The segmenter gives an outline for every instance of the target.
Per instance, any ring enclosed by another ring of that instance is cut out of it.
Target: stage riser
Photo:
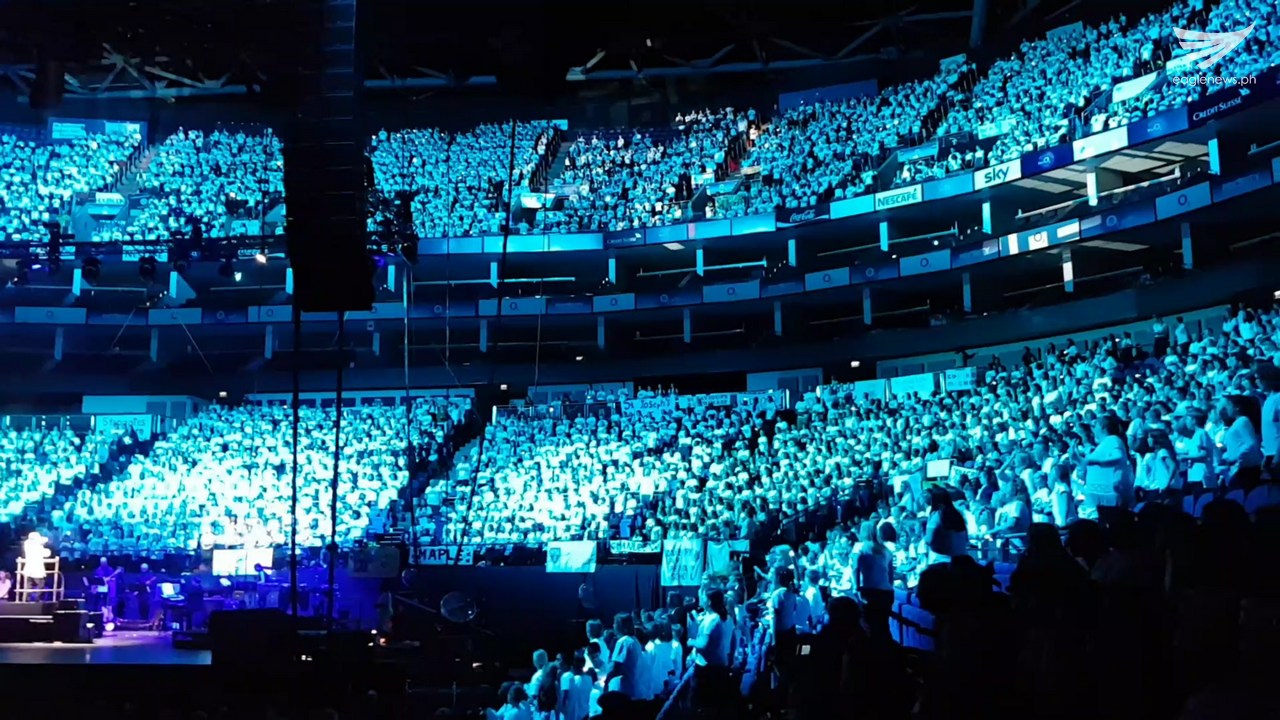
[[[35,617],[0,616],[0,643],[31,643],[54,642],[56,634],[55,626],[52,615]]]

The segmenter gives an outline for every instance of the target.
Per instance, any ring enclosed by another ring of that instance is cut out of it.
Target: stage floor
[[[140,632],[113,632],[89,645],[50,643],[0,643],[0,665],[11,664],[96,665],[107,664],[130,665],[210,665],[211,653],[207,650],[188,650],[173,648],[171,634],[160,632]]]

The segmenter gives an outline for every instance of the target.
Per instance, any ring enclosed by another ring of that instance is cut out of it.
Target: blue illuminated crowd
[[[382,130],[372,137],[369,150],[373,184],[381,200],[372,203],[371,230],[387,224],[400,206],[408,211],[402,231],[432,238],[517,233],[639,229],[709,217],[718,218],[804,207],[993,165],[1145,118],[1227,88],[1231,83],[1186,82],[1189,76],[1254,77],[1280,63],[1280,46],[1272,41],[1280,10],[1267,0],[1225,0],[1210,4],[1179,0],[1162,10],[1135,18],[1119,15],[1098,26],[1067,26],[1021,43],[1017,50],[983,68],[965,60],[946,62],[934,77],[884,88],[877,95],[807,104],[770,115],[746,108],[703,109],[679,113],[669,126],[618,130],[568,130],[553,122],[490,123],[459,134],[429,128]],[[116,218],[100,221],[88,232],[94,240],[123,242],[159,239],[196,230],[208,237],[272,235],[282,232],[283,163],[280,140],[268,130],[226,127],[207,132],[181,128],[144,149],[138,135],[91,135],[54,141],[12,129],[0,131],[0,240],[36,242],[45,238],[50,221],[70,230],[78,196],[120,190],[137,198]],[[1238,46],[1203,73],[1172,31],[1235,32],[1251,29]],[[891,174],[878,177],[893,152],[937,141],[937,150],[895,163]],[[741,180],[731,192],[707,196],[701,189],[720,180]]]

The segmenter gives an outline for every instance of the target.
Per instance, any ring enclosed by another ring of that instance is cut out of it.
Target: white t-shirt
[[[593,683],[590,676],[585,674],[577,675],[570,672],[561,675],[561,691],[564,698],[564,706],[562,710],[565,720],[582,720],[588,716]]]
[[[775,633],[794,630],[799,626],[807,622],[808,611],[807,604],[801,596],[785,588],[779,588],[770,595],[769,606],[772,612]]]
[[[706,638],[705,648],[695,651],[694,658],[695,663],[701,666],[724,667],[729,665],[731,658],[733,631],[733,624],[731,620],[723,620],[716,614],[712,612],[707,612],[698,620],[699,638]]]
[[[611,658],[612,668],[621,672],[611,680],[609,690],[621,692],[634,700],[643,699],[644,694],[639,687],[640,675],[640,664],[642,659],[643,651],[638,642],[633,636],[623,636],[618,639]]]

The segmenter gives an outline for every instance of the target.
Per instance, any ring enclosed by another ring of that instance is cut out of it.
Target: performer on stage
[[[144,563],[140,567],[140,571],[133,584],[133,589],[137,596],[139,619],[148,623],[152,621],[152,606],[158,580],[157,576],[151,572],[148,564]]]
[[[25,585],[19,589],[35,590],[43,589],[47,575],[45,559],[51,557],[51,551],[46,547],[47,539],[41,536],[39,532],[33,530],[23,544],[24,566],[23,573],[26,579]]]

